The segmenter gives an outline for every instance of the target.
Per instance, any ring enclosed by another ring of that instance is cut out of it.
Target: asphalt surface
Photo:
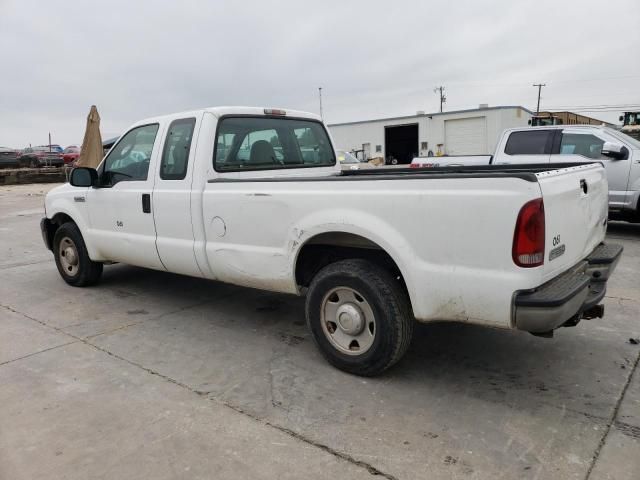
[[[82,289],[70,288],[59,277],[51,255],[43,246],[38,225],[43,209],[43,195],[52,185],[0,187],[0,357],[0,479],[78,479],[315,478],[464,479],[640,479],[640,346],[630,340],[640,338],[640,225],[611,223],[608,240],[624,244],[625,254],[608,286],[605,319],[581,322],[577,327],[559,330],[553,339],[542,339],[524,333],[453,324],[419,325],[406,358],[380,378],[364,379],[336,371],[321,358],[304,326],[303,299],[120,265],[107,266],[100,286]]]

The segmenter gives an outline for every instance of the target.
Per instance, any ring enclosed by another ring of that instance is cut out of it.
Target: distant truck
[[[623,122],[623,125],[621,131],[626,134],[640,141],[640,112],[625,112],[624,115],[619,117],[619,120]]]
[[[610,127],[591,125],[552,125],[543,127],[528,127],[508,129],[504,131],[497,145],[494,155],[425,157],[415,157],[410,166],[414,168],[427,168],[493,165],[578,162],[591,163],[595,160],[602,162],[605,167],[609,184],[609,217],[613,219],[640,222],[640,141]]]
[[[562,119],[556,115],[548,114],[546,115],[534,115],[529,122],[529,125],[534,126],[562,125],[563,123]]]

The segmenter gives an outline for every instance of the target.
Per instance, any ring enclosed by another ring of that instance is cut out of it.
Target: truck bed
[[[465,178],[490,178],[513,177],[535,182],[537,181],[536,173],[544,172],[582,166],[587,164],[576,162],[566,162],[568,163],[539,164],[541,163],[525,164],[491,165],[457,166],[447,166],[424,169],[406,168],[388,168],[382,167],[354,170],[346,170],[342,172],[342,177],[382,177],[386,179],[403,178],[452,178],[456,177]],[[595,161],[591,163],[602,163]]]
[[[338,175],[310,176],[284,176],[262,177],[246,177],[242,178],[218,177],[207,181],[209,183],[250,182],[306,182],[360,180],[384,180],[446,178],[519,178],[526,181],[534,182],[538,181],[537,173],[546,172],[574,167],[581,167],[590,164],[571,162],[572,163],[534,164],[485,165],[471,166],[441,167],[424,169],[387,167],[377,167],[354,170],[343,170]],[[595,161],[591,163],[602,163]]]

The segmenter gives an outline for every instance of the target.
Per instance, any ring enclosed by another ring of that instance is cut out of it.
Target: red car
[[[77,146],[69,146],[62,151],[64,163],[65,165],[74,163],[78,160],[80,153],[80,148]]]
[[[53,150],[50,146],[37,146],[35,147],[29,147],[24,149],[18,160],[19,167],[26,167],[37,168],[47,166],[61,166],[64,164],[62,154]]]

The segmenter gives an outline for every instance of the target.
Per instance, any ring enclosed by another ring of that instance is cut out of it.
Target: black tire
[[[61,276],[65,282],[72,286],[81,287],[92,285],[98,282],[101,276],[103,269],[102,263],[92,261],[89,256],[82,236],[76,224],[72,222],[65,223],[56,230],[53,243],[53,251],[56,265]],[[69,261],[62,258],[61,245],[62,241],[71,248],[75,248],[74,259],[77,262],[72,266],[68,265]]]
[[[376,264],[360,259],[351,259],[336,262],[324,267],[313,279],[309,287],[306,299],[306,315],[307,323],[316,344],[329,363],[341,370],[361,376],[374,376],[380,374],[400,360],[410,345],[415,320],[411,309],[409,300],[399,281],[389,272]],[[354,291],[370,306],[375,318],[375,332],[372,345],[361,354],[345,354],[330,341],[322,325],[324,298],[339,286]]]

